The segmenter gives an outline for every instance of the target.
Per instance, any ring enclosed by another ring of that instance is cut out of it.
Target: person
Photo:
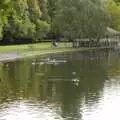
[[[52,46],[57,47],[58,47],[58,42],[57,44],[56,40],[53,40],[52,42]]]

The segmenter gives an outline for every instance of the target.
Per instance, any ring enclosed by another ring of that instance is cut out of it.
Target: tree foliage
[[[118,30],[120,30],[120,1],[118,0],[103,0],[106,1],[100,0],[0,0],[0,40],[8,39],[9,40],[16,41],[19,39],[28,39],[37,40],[44,39],[44,37],[46,37],[49,32],[51,32],[57,35],[61,35],[71,39],[78,38],[83,38],[102,37],[105,32],[106,28],[106,26],[108,26],[112,27]],[[109,26],[108,22],[108,15],[110,19],[111,17],[111,23]]]
[[[106,10],[110,16],[111,18],[111,23],[110,27],[111,27],[119,31],[120,31],[120,4],[117,3],[120,3],[119,0],[107,0],[105,5],[106,9]]]
[[[59,0],[57,4],[57,10],[54,21],[53,28],[54,28],[56,32],[60,32],[62,34],[67,37],[74,38],[81,38],[88,37],[86,38],[97,37],[101,37],[104,33],[106,29],[107,21],[107,16],[105,12],[101,2],[98,0],[99,1],[91,0]]]
[[[42,3],[38,0],[15,0],[17,1],[9,0],[1,0],[0,3],[0,34],[1,40],[3,37],[3,40],[7,38],[8,39],[15,41],[20,38],[22,39],[26,38],[35,40],[36,38],[38,39],[42,39],[42,37],[46,35],[49,31],[49,26],[47,16],[49,19],[49,15],[47,15],[47,13],[42,12],[45,10],[41,9],[40,8],[40,3]],[[38,28],[40,28],[44,33],[44,35],[40,33],[39,35],[38,33]],[[43,19],[44,18],[42,14],[46,14],[45,17],[47,18]],[[47,10],[47,6],[45,6],[46,12]],[[38,22],[39,20],[41,24],[38,24]],[[39,36],[36,36],[37,35]]]
[[[42,20],[50,22],[48,21],[50,21],[50,17],[48,11],[48,1],[46,0],[40,0],[40,8],[42,13],[41,18]]]
[[[50,18],[52,22],[55,16],[56,10],[56,4],[58,0],[48,0],[48,13],[50,17]]]

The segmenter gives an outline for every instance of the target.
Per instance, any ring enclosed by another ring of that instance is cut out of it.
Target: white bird
[[[40,65],[44,65],[44,62],[40,62]]]
[[[76,75],[76,72],[72,72],[73,75]]]
[[[32,65],[35,65],[37,63],[33,62]]]

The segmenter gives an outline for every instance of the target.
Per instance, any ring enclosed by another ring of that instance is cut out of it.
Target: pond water
[[[6,62],[0,64],[0,120],[120,120],[120,113],[119,115],[120,107],[120,58],[119,54],[113,51],[103,50],[104,51],[99,51],[79,52],[59,54],[55,55],[55,54],[47,56],[42,57],[38,57],[33,59],[22,60],[13,62]]]

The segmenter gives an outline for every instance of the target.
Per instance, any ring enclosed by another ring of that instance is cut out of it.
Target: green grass
[[[29,45],[26,47],[26,51],[24,48],[24,51],[20,50],[20,54],[23,56],[28,57],[32,57],[33,56],[46,54],[50,53],[63,52],[67,51],[71,51],[72,49],[70,46],[65,43],[59,43],[58,47],[52,47],[51,43],[40,43],[42,44],[37,44]]]
[[[33,44],[17,45],[1,46],[0,47],[0,53],[3,53],[3,54],[4,55],[0,56],[3,60],[5,57],[4,53],[14,53],[18,53],[15,55],[21,55],[21,57],[31,57],[37,55],[52,53],[61,52],[68,51],[69,49],[69,52],[71,48],[72,50],[72,48],[68,46],[68,42],[67,44],[65,43],[60,43],[59,42],[58,47],[52,47],[52,46],[51,42],[47,43],[41,43]]]
[[[32,44],[18,45],[14,45],[4,46],[0,46],[0,52],[9,52],[16,51],[20,51],[20,52],[24,50],[28,50],[39,49],[37,48],[41,49],[45,49],[49,48],[51,43],[39,43],[37,44]]]
[[[15,53],[16,58],[18,55],[22,56],[20,58],[34,57],[34,56],[47,54],[51,53],[66,52],[76,51],[80,50],[79,51],[89,50],[102,49],[100,48],[95,48],[97,47],[89,48],[74,48],[70,47],[70,43],[59,43],[59,46],[57,47],[53,47],[51,46],[51,42],[49,43],[40,43],[34,44],[18,45],[14,45],[4,46],[0,46],[0,53],[3,53],[0,57],[0,61],[6,60],[10,60],[15,59],[8,55],[9,56],[4,55],[4,53],[8,53],[12,54],[10,53]]]
[[[53,47],[51,47],[51,42],[47,43],[42,43],[32,44],[18,45],[14,45],[4,46],[0,46],[0,52],[8,52],[17,51],[21,52],[25,50],[31,51],[40,49],[43,50],[49,49],[53,49]],[[59,43],[58,49],[59,48],[65,48],[66,47],[66,43]]]

